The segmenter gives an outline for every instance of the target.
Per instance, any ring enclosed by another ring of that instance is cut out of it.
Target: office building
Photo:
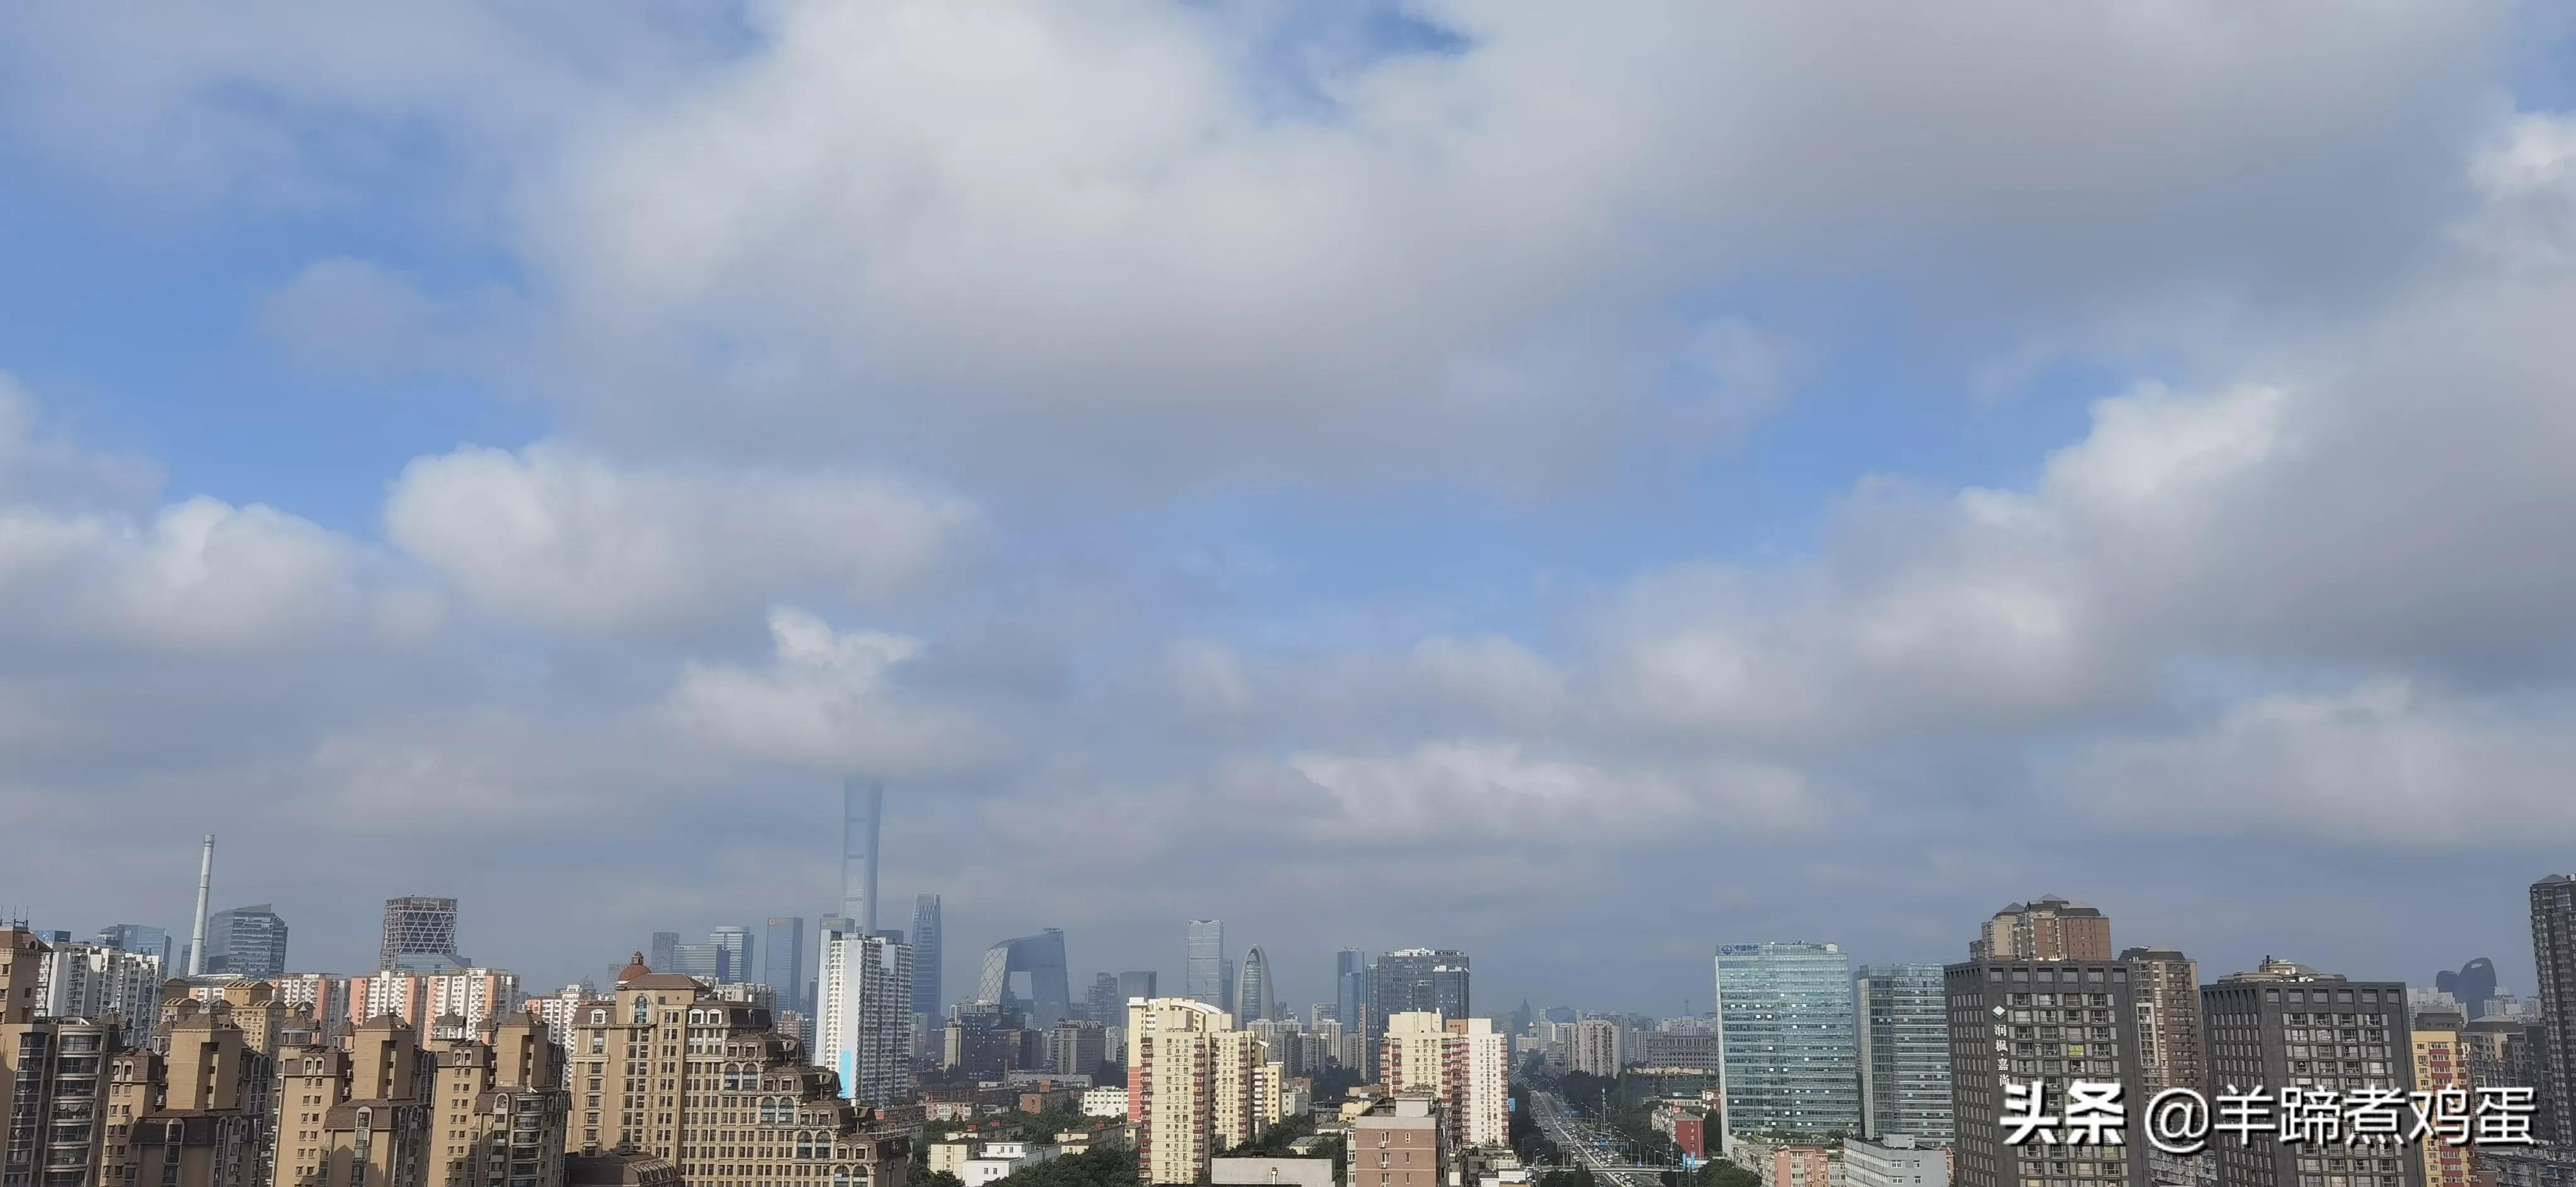
[[[804,917],[769,917],[766,921],[761,954],[761,974],[757,980],[773,989],[780,1008],[810,1012],[811,1003],[804,1000],[806,980],[804,956],[806,942]]]
[[[1189,922],[1184,992],[1188,997],[1221,1010],[1227,1009],[1224,968],[1226,961],[1222,921],[1211,919]]]
[[[1446,1136],[1449,1131],[1436,1096],[1407,1094],[1381,1098],[1352,1120],[1347,1155],[1349,1187],[1444,1187],[1453,1157]]]
[[[1038,935],[1007,940],[994,945],[984,953],[978,999],[1027,1012],[1035,1028],[1048,1029],[1072,1012],[1062,931],[1050,927]],[[1018,990],[1023,984],[1028,988],[1025,996]]]
[[[682,940],[681,934],[674,931],[656,931],[651,934],[648,949],[650,967],[667,971],[675,971],[678,947]]]
[[[755,953],[751,930],[746,926],[733,925],[714,928],[709,941],[718,951],[716,980],[719,985],[754,982],[759,979],[754,964]]]
[[[1457,1151],[1473,1147],[1499,1148],[1508,1144],[1508,1040],[1485,1018],[1444,1019],[1429,1012],[1408,1012],[1389,1016],[1381,1051],[1380,1082],[1391,1093],[1429,1093],[1441,1100],[1448,1147]]]
[[[691,1187],[749,1187],[791,1181],[904,1187],[911,1141],[902,1128],[885,1123],[880,1113],[835,1095],[833,1073],[804,1062],[797,1043],[772,1031],[767,1013],[754,1005],[724,1002],[692,978],[649,970],[639,960],[622,971],[612,996],[582,1008],[567,1049],[574,1095],[571,1148],[617,1149],[672,1162]]]
[[[1047,1035],[1048,1053],[1046,1065],[1049,1070],[1069,1076],[1092,1076],[1107,1062],[1107,1026],[1099,1021],[1067,1019],[1056,1024]]]
[[[1230,1014],[1195,999],[1158,998],[1131,1000],[1126,1031],[1130,1122],[1137,1127],[1140,1176],[1143,1182],[1189,1184],[1205,1181],[1212,1156],[1259,1137],[1280,1108],[1279,1071],[1252,1033],[1234,1028]]]
[[[844,830],[841,917],[850,921],[858,935],[874,935],[878,930],[877,901],[880,829],[883,806],[883,785],[875,781],[852,778],[844,780]]]
[[[943,994],[942,974],[943,944],[942,900],[938,894],[919,894],[916,900],[911,939],[914,950],[914,1011],[931,1019],[943,1017],[946,1004]]]
[[[1124,1018],[1124,1000],[1118,993],[1119,980],[1117,974],[1097,973],[1086,993],[1080,1012],[1083,1018],[1110,1026],[1122,1025]]]
[[[1902,1136],[1927,1147],[1946,1146],[1952,1139],[1949,1024],[1943,966],[1928,964],[1864,966],[1856,978],[1862,1116],[1861,1135],[1871,1138]]]
[[[208,917],[206,949],[202,967],[204,975],[221,974],[250,979],[271,978],[284,973],[287,957],[288,926],[267,903],[220,911]],[[183,954],[183,961],[194,961],[194,953]]]
[[[1617,1076],[1623,1066],[1622,1036],[1620,1024],[1612,1018],[1590,1017],[1570,1024],[1566,1039],[1565,1065],[1569,1071],[1607,1078]]]
[[[818,995],[815,1054],[817,1063],[836,1072],[843,1097],[862,1104],[882,1106],[900,1101],[911,1090],[913,954],[909,946],[884,936],[835,931],[825,937]]]
[[[458,955],[458,911],[456,898],[406,895],[385,901],[378,969],[405,968],[404,957],[416,955],[447,959],[459,965],[471,964]]]
[[[1848,1139],[1843,1144],[1843,1187],[1949,1187],[1949,1161],[1945,1151],[1908,1135],[1892,1134],[1876,1139]]]
[[[1714,1076],[1721,1070],[1722,1050],[1719,1036],[1713,1027],[1706,1029],[1663,1029],[1636,1032],[1628,1036],[1622,1056],[1624,1066],[1663,1072],[1688,1072]]]
[[[1383,1035],[1384,1018],[1400,1012],[1434,1012],[1451,1019],[1471,1016],[1470,961],[1465,953],[1446,949],[1411,948],[1382,954],[1374,964],[1369,992],[1368,1021],[1372,1036]]]
[[[2364,1089],[2412,1091],[2411,1031],[2404,984],[2399,982],[2355,982],[2292,962],[2266,958],[2254,972],[2234,974],[2202,989],[2210,1077],[2215,1084],[2286,1086],[2350,1095]],[[2313,1143],[2217,1142],[2212,1147],[2220,1187],[2271,1187],[2276,1184],[2306,1184],[2310,1175],[2341,1180],[2335,1187],[2423,1187],[2423,1163],[2410,1150]]]
[[[712,987],[723,980],[724,954],[719,944],[710,941],[701,943],[684,943],[673,946],[673,962],[667,971],[702,981]]]
[[[1125,971],[1118,975],[1118,992],[1121,999],[1128,1001],[1138,998],[1152,998],[1161,996],[1158,991],[1158,974],[1153,971]],[[1122,1003],[1120,1018],[1122,1025],[1125,1017]]]
[[[1968,961],[1944,968],[1952,1044],[1953,1180],[1962,1187],[2147,1187],[2150,1143],[2005,1143],[2006,1083],[2039,1085],[2044,1110],[2062,1110],[2071,1081],[2117,1081],[2124,1100],[2137,1101],[2143,1079],[2135,1030],[2136,1004],[2130,967],[2115,961]]]
[[[2113,959],[2109,920],[2098,909],[2052,895],[2006,906],[1987,921],[1978,938],[1970,943],[1971,961],[2052,960],[2109,961]]]
[[[174,955],[169,934],[164,928],[121,922],[101,929],[94,938],[95,943],[121,950],[158,957],[164,969],[174,975],[180,970],[172,963]]]
[[[2459,1093],[2462,1100],[2475,1097],[2464,1036],[2468,1018],[2461,1012],[2426,1012],[2410,1008],[2410,1058],[2414,1090],[2436,1094]],[[2474,1149],[2435,1141],[2417,1142],[2415,1149],[2425,1187],[2468,1187],[2479,1178],[2473,1164]]]
[[[1369,964],[1365,952],[1355,949],[1343,949],[1336,954],[1334,984],[1335,990],[1334,1015],[1343,1028],[1356,1033],[1367,1029],[1364,1013],[1367,1003]]]
[[[1273,1019],[1279,1016],[1276,990],[1268,959],[1260,947],[1256,944],[1246,951],[1235,995],[1238,1022]]]
[[[1724,1151],[1733,1152],[1736,1137],[1751,1135],[1821,1135],[1858,1132],[1861,1121],[1854,980],[1848,955],[1831,943],[1773,942],[1719,946],[1715,960],[1715,999],[1720,1046]]]
[[[35,959],[38,1013],[46,1016],[94,1018],[113,1016],[124,1023],[123,1040],[134,1046],[149,1046],[158,1023],[163,983],[167,978],[160,956],[99,944],[60,943]]]

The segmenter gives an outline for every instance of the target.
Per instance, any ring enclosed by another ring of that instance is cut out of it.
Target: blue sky
[[[2087,900],[2226,971],[2268,953],[2414,981],[2480,954],[2527,983],[2518,892],[2576,833],[2562,785],[2575,557],[2550,521],[2573,428],[2557,314],[2576,310],[2576,144],[2560,19],[2514,4],[1945,10],[1848,29],[1803,8],[1642,7],[1619,18],[1465,0],[1335,10],[1268,4],[567,10],[461,6],[368,26],[281,4],[130,29],[61,10],[0,19],[0,601],[0,767],[0,807],[67,838],[9,898],[49,927],[175,921],[197,833],[227,833],[227,897],[276,899],[317,966],[362,960],[372,899],[457,893],[489,957],[545,982],[599,972],[650,932],[824,909],[831,855],[809,843],[841,773],[893,783],[891,890],[943,892],[961,946],[1065,925],[1082,968],[1177,967],[1181,922],[1216,913],[1278,958],[1292,999],[1336,947],[1443,943],[1477,951],[1501,994],[1629,1009],[1702,999],[1712,943],[1838,938],[1866,960],[1947,958],[1994,906],[2045,892]],[[2248,896],[2316,905],[2307,921],[2210,919]],[[2033,821],[2045,845],[1999,845],[2000,818]]]

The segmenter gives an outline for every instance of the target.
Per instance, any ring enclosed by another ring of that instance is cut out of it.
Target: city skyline
[[[220,833],[219,905],[274,904],[304,966],[364,970],[383,899],[423,892],[466,900],[466,952],[541,979],[596,975],[654,933],[827,916],[844,886],[833,804],[851,778],[888,789],[873,903],[945,893],[951,999],[988,943],[1063,927],[1075,972],[1154,968],[1181,985],[1180,929],[1204,917],[1263,947],[1287,1006],[1324,1001],[1331,952],[1455,946],[1496,996],[1679,1012],[1712,942],[1833,941],[1870,964],[1953,960],[1952,922],[2051,891],[2115,910],[2133,940],[2241,971],[2277,948],[2242,903],[2311,918],[2298,958],[2410,984],[2487,955],[2509,989],[2535,984],[2506,906],[2575,843],[2576,546],[2547,509],[2574,503],[2576,104],[2557,10],[2528,0],[2345,6],[2186,4],[2142,30],[2093,6],[1914,8],[1872,21],[1677,3],[1647,19],[1575,21],[1553,5],[1154,3],[1104,10],[1003,0],[973,22],[946,6],[426,7],[384,23],[184,12],[143,27],[86,6],[0,16],[0,624],[0,817],[40,833],[6,888],[14,912],[79,935],[118,921],[189,934],[191,848]],[[2388,870],[2453,869],[2439,895],[2402,893]]]

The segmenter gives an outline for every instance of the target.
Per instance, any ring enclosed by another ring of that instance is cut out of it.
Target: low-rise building
[[[1082,1095],[1080,1105],[1083,1115],[1098,1117],[1126,1117],[1128,1110],[1128,1089],[1122,1087],[1100,1087],[1088,1089]]]
[[[1949,1187],[1948,1151],[1938,1147],[1918,1144],[1912,1136],[1890,1134],[1873,1141],[1847,1139],[1843,1146],[1843,1177],[1846,1187]]]
[[[1219,1186],[1270,1187],[1277,1184],[1286,1187],[1339,1187],[1333,1172],[1332,1158],[1220,1157],[1211,1160],[1209,1183]]]
[[[983,1142],[974,1157],[965,1158],[957,1174],[966,1187],[983,1187],[1027,1167],[1054,1160],[1064,1152],[1059,1146],[1013,1141]]]
[[[1819,1145],[1775,1142],[1751,1138],[1738,1138],[1728,1160],[1755,1172],[1763,1187],[1841,1187],[1842,1169],[1837,1150]]]

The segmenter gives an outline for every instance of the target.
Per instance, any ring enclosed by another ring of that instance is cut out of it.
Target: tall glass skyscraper
[[[1472,963],[1467,955],[1459,950],[1414,948],[1383,953],[1374,966],[1367,997],[1369,1004],[1367,1030],[1371,1042],[1384,1034],[1387,1019],[1397,1013],[1424,1011],[1438,1013],[1445,1019],[1462,1019],[1471,1016],[1470,980]]]
[[[1185,974],[1185,996],[1220,1009],[1227,1009],[1225,987],[1223,926],[1220,919],[1192,920],[1188,926],[1188,944]]]
[[[1715,988],[1721,1051],[1721,1085],[1727,1149],[1740,1137],[1759,1134],[1846,1135],[1859,1131],[1861,1118],[1853,971],[1847,954],[1830,943],[1779,942],[1720,945],[1715,958]]]
[[[912,1010],[933,1019],[943,1017],[942,954],[942,900],[939,894],[919,894],[917,898],[912,930],[913,968]]]
[[[771,988],[781,1009],[790,1009],[811,1015],[811,1003],[805,1000],[806,980],[804,970],[805,928],[806,920],[802,917],[769,917],[766,921],[766,933],[763,938],[761,982]]]
[[[1864,1136],[1873,1140],[1890,1134],[1911,1136],[1926,1144],[1948,1144],[1954,1139],[1945,967],[1933,963],[1862,967],[1855,981],[1855,996],[1860,1016],[1859,1046]]]
[[[719,951],[717,978],[720,984],[746,983],[755,979],[752,961],[754,955],[752,933],[748,927],[737,925],[718,927],[711,933],[710,941]]]
[[[1363,1012],[1367,1004],[1369,966],[1365,952],[1355,949],[1345,949],[1337,953],[1335,975],[1335,1017],[1342,1027],[1350,1033],[1360,1033],[1363,1026]]]

